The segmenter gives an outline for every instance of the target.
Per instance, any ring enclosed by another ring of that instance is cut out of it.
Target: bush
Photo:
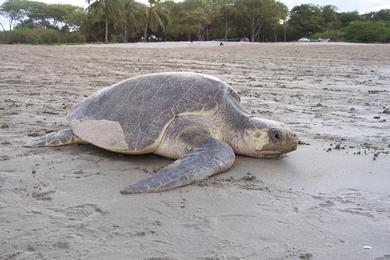
[[[83,35],[79,32],[65,32],[61,34],[61,38],[60,42],[63,43],[82,43],[86,42],[85,36]]]
[[[343,33],[341,31],[337,30],[329,30],[321,33],[317,33],[313,34],[311,38],[315,39],[319,39],[320,38],[325,39],[329,38],[332,41],[341,41],[342,39]]]
[[[35,28],[31,29],[25,28],[20,28],[13,31],[6,31],[0,32],[0,43],[5,44],[23,43],[26,44],[47,44],[70,43],[78,43],[85,42],[85,38],[78,32],[62,32],[54,29],[42,28]]]
[[[383,22],[363,21],[356,21],[350,23],[345,29],[344,38],[349,41],[358,42],[367,42],[365,43],[374,42],[390,42],[390,23]]]
[[[110,36],[110,39],[111,37],[110,42],[115,43],[119,43],[123,42],[123,36],[119,34],[114,34]]]

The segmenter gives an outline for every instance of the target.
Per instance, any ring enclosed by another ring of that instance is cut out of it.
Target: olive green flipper
[[[71,129],[66,129],[50,133],[30,142],[23,145],[25,147],[36,147],[55,146],[60,146],[72,144],[83,144],[87,143],[75,135]]]
[[[235,156],[233,149],[227,144],[219,140],[214,139],[210,137],[191,149],[189,151],[185,156],[166,167],[149,177],[127,187],[120,192],[123,194],[128,194],[150,192],[160,192],[165,191],[190,184],[197,181],[205,179],[210,176],[224,171],[230,168],[234,164]]]

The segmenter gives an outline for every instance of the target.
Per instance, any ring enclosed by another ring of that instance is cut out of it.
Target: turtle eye
[[[279,131],[275,130],[273,132],[272,130],[272,135],[273,139],[278,140],[282,139],[281,138],[281,133]]]

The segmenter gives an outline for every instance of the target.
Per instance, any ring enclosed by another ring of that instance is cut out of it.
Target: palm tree
[[[147,0],[149,1],[149,5],[145,10],[145,18],[144,37],[144,41],[147,41],[147,34],[149,27],[154,31],[155,31],[160,27],[164,30],[169,18],[167,10],[162,6],[160,0]]]
[[[120,20],[123,15],[123,5],[121,1],[117,0],[87,0],[88,5],[89,4],[88,8],[88,12],[91,12],[95,21],[99,21],[103,20],[105,24],[105,35],[104,42],[108,44],[108,31],[109,21]]]
[[[229,25],[229,16],[231,16],[234,10],[234,0],[221,0],[217,3],[219,4],[220,12],[222,14],[224,21],[224,40],[226,41],[228,37]]]
[[[127,42],[128,40],[128,34],[130,27],[136,32],[137,32],[139,28],[143,26],[143,15],[144,5],[134,0],[121,0],[123,1],[124,11],[124,18],[123,22],[124,28],[123,38],[123,42]]]

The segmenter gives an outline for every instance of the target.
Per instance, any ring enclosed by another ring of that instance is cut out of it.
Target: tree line
[[[115,42],[158,41],[248,40],[254,42],[294,41],[302,37],[313,38],[329,38],[333,41],[374,42],[390,42],[390,9],[384,9],[377,12],[362,14],[355,12],[338,12],[336,7],[331,5],[319,6],[311,4],[304,4],[296,6],[290,10],[282,2],[274,0],[185,0],[181,2],[154,0],[149,0],[147,5],[131,0],[87,0],[88,5],[86,9],[76,6],[65,4],[46,4],[38,1],[18,0],[7,0],[0,7],[0,15],[9,21],[7,28],[0,22],[0,43],[49,43],[72,42]]]

